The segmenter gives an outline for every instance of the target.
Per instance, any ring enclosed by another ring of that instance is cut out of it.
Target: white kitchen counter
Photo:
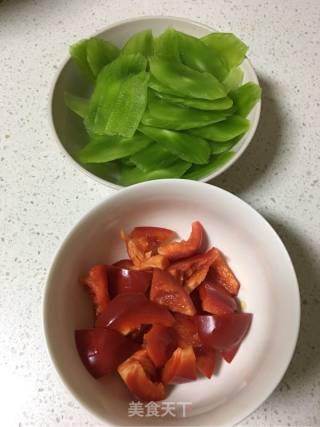
[[[63,387],[49,360],[42,335],[41,298],[48,268],[54,254],[71,226],[94,205],[111,194],[112,190],[95,182],[74,168],[58,149],[48,121],[48,95],[56,71],[67,53],[68,45],[81,38],[86,37],[112,23],[128,17],[160,14],[187,17],[211,25],[221,31],[233,31],[250,45],[249,57],[257,70],[263,90],[263,105],[260,125],[251,146],[231,170],[213,182],[238,195],[253,206],[268,219],[281,236],[291,255],[299,278],[302,301],[302,320],[300,337],[294,358],[280,385],[268,400],[241,424],[256,426],[320,426],[320,170],[320,2],[296,0],[251,0],[247,1],[217,0],[187,1],[179,0],[99,1],[61,0],[23,1],[8,0],[0,4],[0,188],[1,193],[0,216],[0,322],[0,426],[100,426]]]

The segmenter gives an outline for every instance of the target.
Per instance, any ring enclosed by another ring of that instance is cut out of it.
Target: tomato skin
[[[226,351],[240,344],[249,329],[252,319],[252,313],[229,313],[221,316],[209,315],[205,315],[197,316],[198,329],[201,340],[205,346],[221,351]]]
[[[171,274],[183,284],[188,292],[191,292],[195,289],[204,281],[206,277],[210,267],[213,263],[219,253],[216,248],[212,248],[205,253],[198,255],[173,263],[168,269],[169,273]]]
[[[165,399],[165,386],[160,382],[154,382],[152,378],[154,366],[153,366],[151,361],[146,354],[145,350],[141,350],[118,366],[118,372],[124,382],[132,394],[142,401],[157,401]]]
[[[173,328],[167,327],[160,325],[154,325],[148,333],[144,335],[144,341],[148,355],[156,367],[162,367],[167,361],[171,356],[173,352],[177,347],[177,336],[176,332]]]
[[[110,298],[109,299],[108,283],[107,270],[107,266],[100,264],[92,267],[84,278],[80,279],[80,283],[87,287],[92,298],[95,308],[96,316],[98,316],[105,311],[108,305]]]
[[[192,223],[192,230],[188,240],[184,241],[168,243],[162,244],[158,249],[158,253],[167,257],[168,259],[173,260],[190,257],[194,255],[200,251],[202,245],[204,232],[203,226],[197,221]]]
[[[210,379],[213,375],[216,364],[216,351],[212,349],[208,348],[201,346],[203,347],[196,347],[194,350],[196,358],[196,363],[198,371],[199,371],[205,376]]]
[[[107,308],[96,320],[95,327],[108,327],[117,330],[123,334],[126,335],[144,324],[152,324],[157,323],[166,326],[171,326],[174,322],[174,318],[165,307],[159,305],[147,299],[145,295],[141,293],[125,293],[117,296],[108,304]]]
[[[108,266],[107,271],[108,280],[109,286],[109,291],[111,299],[120,294],[136,292],[145,293],[151,284],[152,276],[151,272],[131,270],[112,266]]]
[[[137,345],[132,341],[118,332],[110,329],[98,328],[92,329],[75,330],[75,339],[78,352],[84,365],[91,375],[97,378],[104,376],[117,369],[118,365],[126,359],[137,349]]]
[[[165,365],[162,371],[162,379],[163,383],[167,384],[171,384],[182,383],[195,380],[197,376],[196,369],[196,358],[192,346],[187,347],[183,348],[178,347],[170,358]]]
[[[178,313],[174,315],[176,321],[173,326],[177,334],[178,338],[178,343],[179,347],[184,348],[190,346],[196,347],[198,346],[202,346],[202,342],[201,342],[198,330],[197,319],[198,316],[188,316]]]
[[[228,265],[224,257],[220,251],[218,251],[218,255],[212,264],[209,275],[215,282],[216,284],[221,286],[225,288],[231,295],[235,296],[239,293],[240,285],[234,274]]]
[[[150,300],[156,302],[161,305],[165,306],[174,312],[179,312],[191,316],[195,315],[196,311],[192,301],[188,294],[175,278],[166,271],[156,269],[153,273],[152,283],[150,293]]]
[[[230,295],[228,295],[217,287],[214,287],[210,282],[205,280],[199,287],[199,293],[201,300],[203,310],[212,314],[221,315],[231,313],[237,310],[237,304],[234,298]]]

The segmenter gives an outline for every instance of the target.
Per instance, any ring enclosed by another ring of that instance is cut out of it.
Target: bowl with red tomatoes
[[[265,219],[247,204],[225,190],[202,183],[184,180],[159,180],[136,185],[120,191],[89,212],[72,230],[57,253],[49,273],[43,301],[44,329],[48,348],[54,365],[67,388],[90,412],[108,425],[166,425],[193,426],[232,425],[242,420],[260,405],[276,387],[285,372],[293,354],[299,329],[300,305],[298,285],[292,262],[281,240]]]

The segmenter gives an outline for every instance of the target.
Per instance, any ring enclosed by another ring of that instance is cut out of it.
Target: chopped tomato
[[[173,326],[177,333],[178,339],[178,346],[184,348],[190,346],[196,347],[202,345],[199,335],[197,323],[197,316],[187,316],[182,314],[176,313],[175,316],[176,321]]]
[[[210,274],[211,279],[214,279],[215,283],[216,283],[224,287],[229,293],[233,295],[237,295],[239,291],[240,285],[234,274],[229,267],[224,257],[220,251],[218,251],[218,255],[212,264]]]
[[[144,340],[148,354],[150,358],[156,367],[162,367],[171,356],[173,352],[177,347],[177,336],[176,332],[173,328],[167,327],[160,325],[154,325],[150,331],[144,336]]]
[[[118,372],[132,394],[142,401],[157,401],[165,399],[165,389],[164,385],[160,382],[153,382],[149,375],[148,370],[144,367],[139,358],[131,357],[122,363],[118,368]]]
[[[121,259],[123,260],[119,260],[119,261],[112,264],[113,266],[117,267],[131,270],[134,266],[134,265],[130,259]]]
[[[150,293],[150,300],[154,301],[161,305],[164,305],[172,311],[182,313],[191,316],[195,315],[196,311],[192,301],[189,295],[174,277],[170,273],[156,269],[153,273],[152,283]]]
[[[197,368],[202,374],[208,378],[211,378],[214,372],[215,367],[216,363],[216,354],[215,350],[209,348],[203,347],[198,347],[194,349],[194,350],[196,358],[196,362]]]
[[[131,293],[136,292],[145,293],[151,284],[152,276],[151,272],[142,271],[138,271],[125,269],[112,266],[108,266],[107,271],[108,280],[109,284],[109,290],[111,298],[115,297],[117,295],[125,293]]]
[[[247,332],[250,326],[252,318],[252,313],[230,313],[220,316],[206,315],[197,316],[198,327],[200,338],[204,345],[211,348],[221,351],[226,351],[240,344]]]
[[[187,291],[191,292],[203,282],[208,272],[210,267],[218,255],[218,251],[215,247],[203,254],[194,256],[177,262],[171,265],[168,270],[172,275],[183,283]]]
[[[227,361],[229,363],[231,363],[235,356],[240,346],[240,344],[237,345],[228,350],[223,351],[222,354],[223,359]]]
[[[126,335],[144,324],[161,324],[165,326],[171,326],[174,322],[174,318],[166,308],[148,300],[144,294],[136,293],[125,293],[117,296],[109,303],[105,311],[97,318],[95,326],[98,327],[109,327],[118,331]]]
[[[81,360],[89,372],[96,378],[103,376],[117,369],[118,365],[128,358],[136,349],[137,345],[127,337],[124,336],[118,332],[110,329],[96,328],[92,329],[75,330],[75,338],[76,344]]]
[[[162,372],[162,381],[166,384],[181,383],[191,381],[196,379],[196,358],[192,346],[187,346],[189,347],[183,348],[178,347],[170,358],[165,365]]]
[[[90,269],[88,273],[85,277],[81,279],[81,283],[88,287],[91,296],[95,307],[96,316],[99,316],[102,312],[106,310],[109,302],[108,280],[107,273],[107,266],[103,265],[96,265]]]
[[[201,299],[202,305],[203,310],[212,314],[221,315],[233,312],[237,310],[237,304],[234,298],[230,294],[228,295],[212,285],[210,282],[206,281],[199,286],[199,294]]]
[[[184,241],[167,243],[161,244],[158,249],[158,253],[165,256],[171,260],[175,260],[183,258],[191,257],[200,251],[202,245],[203,239],[204,230],[200,222],[197,221],[192,223],[192,230],[188,240]]]

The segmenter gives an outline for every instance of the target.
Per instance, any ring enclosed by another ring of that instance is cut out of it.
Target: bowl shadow
[[[293,358],[286,373],[276,391],[276,393],[283,390],[290,391],[298,386],[302,386],[314,379],[320,368],[320,335],[318,331],[318,326],[320,323],[320,287],[318,286],[320,282],[320,268],[314,257],[312,256],[313,252],[311,245],[295,230],[287,224],[285,225],[272,216],[267,217],[267,219],[277,232],[283,241],[292,259],[298,279],[301,299],[301,320],[299,337]]]
[[[262,97],[260,121],[252,142],[251,142],[246,150],[238,160],[226,171],[226,172],[208,182],[223,188],[233,193],[240,193],[249,189],[251,185],[255,185],[261,180],[271,164],[278,151],[282,138],[282,122],[281,113],[277,101],[276,91],[271,80],[262,75],[258,75],[260,85],[262,88]]]

